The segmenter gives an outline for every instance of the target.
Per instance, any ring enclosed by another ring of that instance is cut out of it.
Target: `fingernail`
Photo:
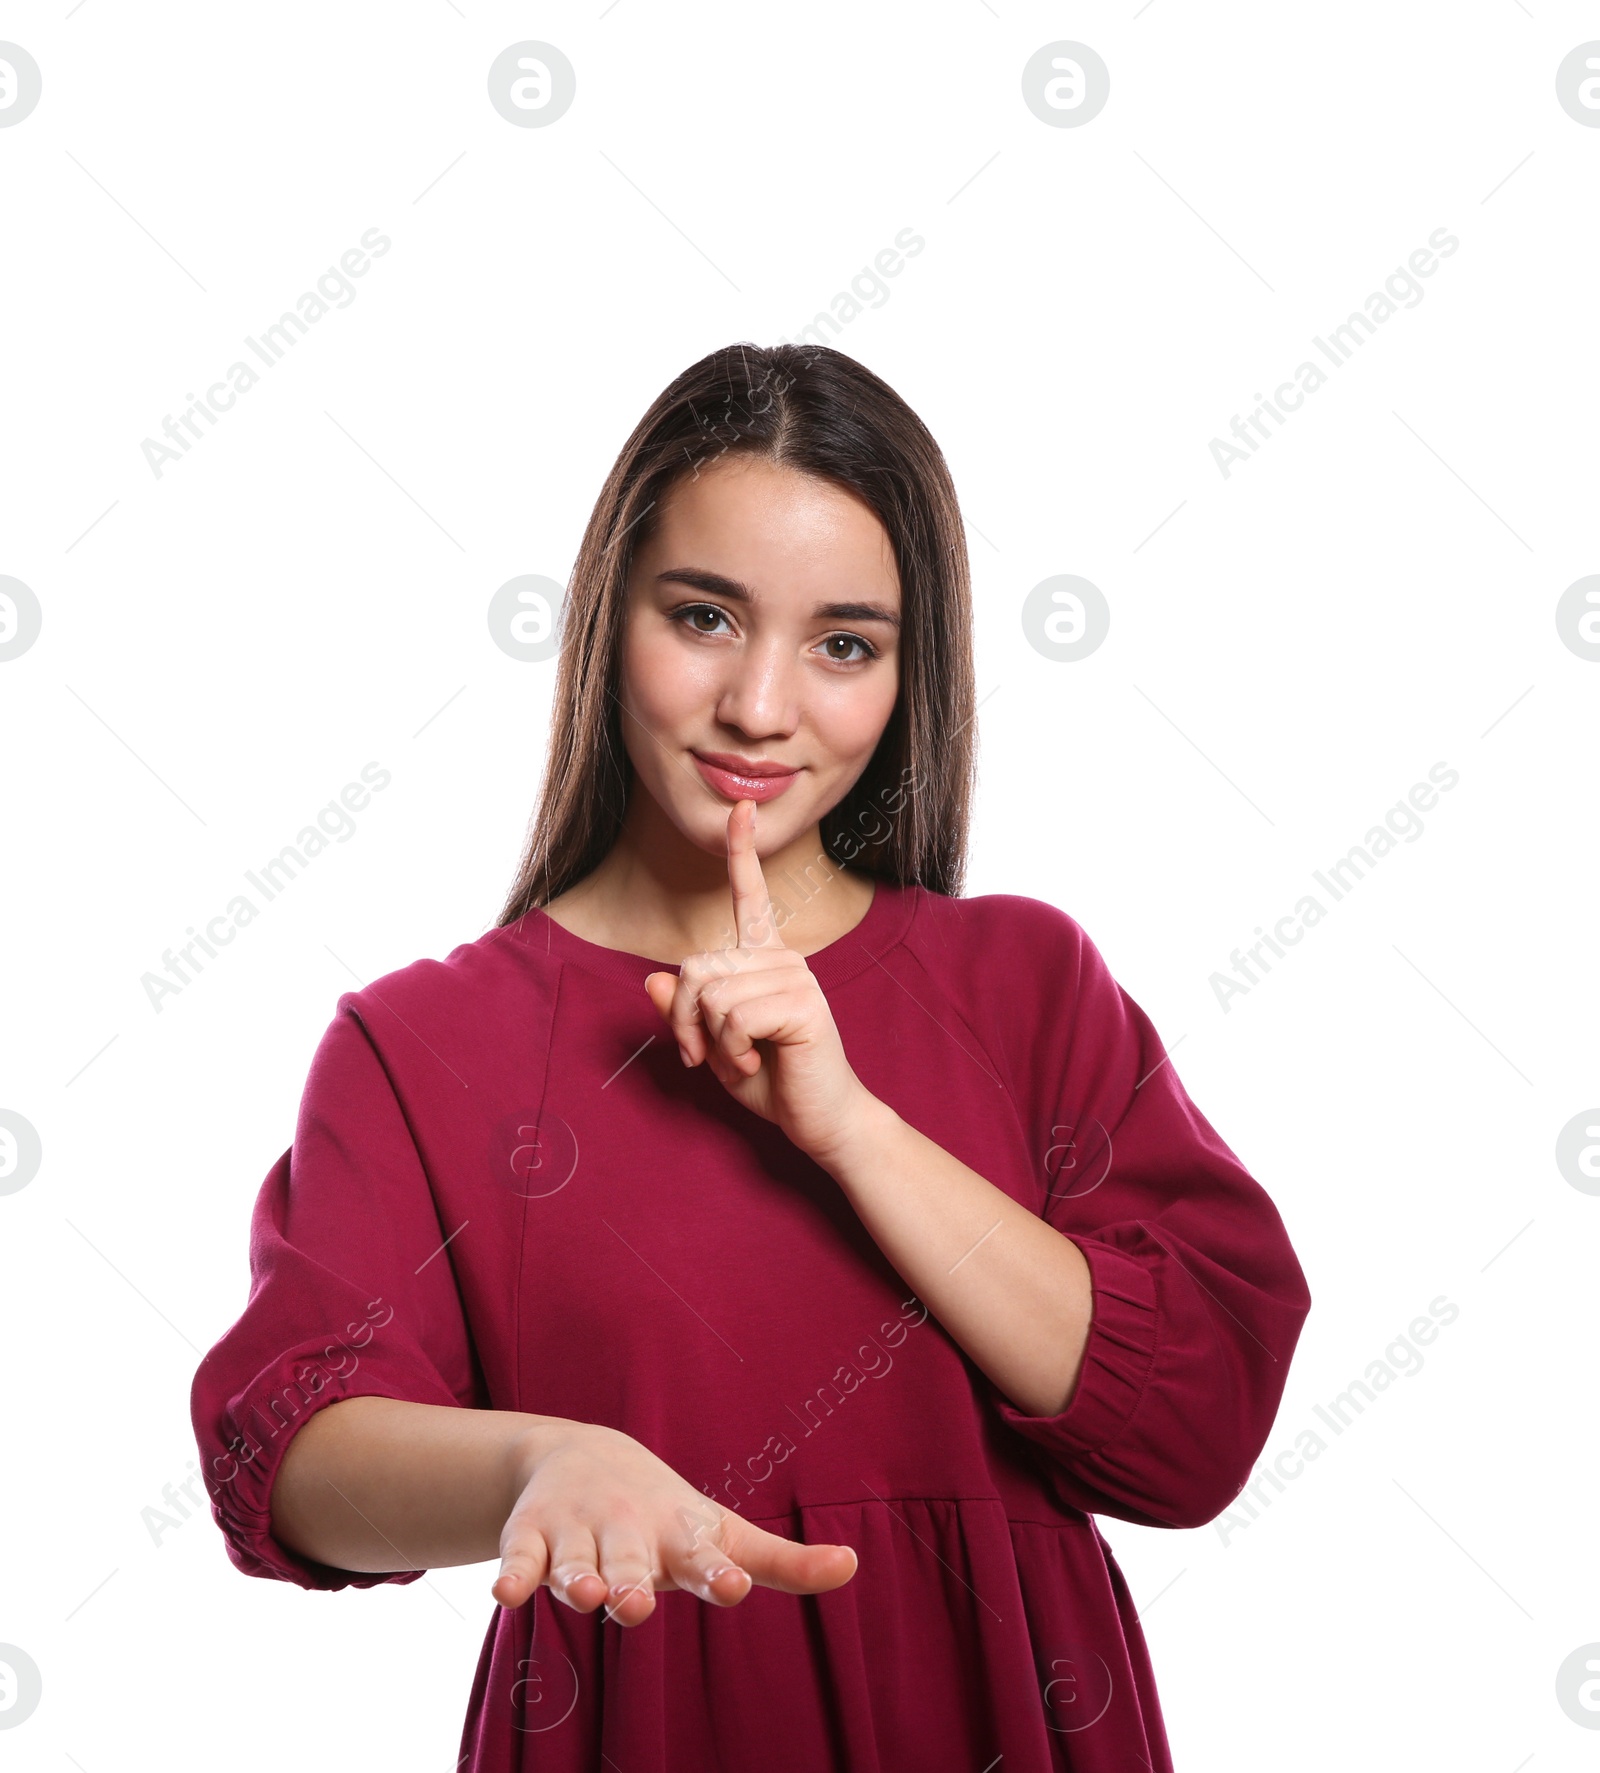
[[[680,1055],[684,1066],[691,1067],[693,1062],[687,1048],[680,1043],[679,1046]]]

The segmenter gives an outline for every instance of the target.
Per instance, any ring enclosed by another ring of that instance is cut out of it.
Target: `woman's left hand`
[[[678,973],[652,972],[644,983],[654,1004],[671,1028],[690,1067],[705,1062],[724,1087],[743,1106],[777,1124],[795,1145],[821,1162],[850,1139],[864,1112],[876,1102],[850,1066],[824,993],[801,955],[785,947],[776,927],[764,877],[754,846],[755,802],[742,800],[729,812],[728,861],[738,947],[687,956]]]

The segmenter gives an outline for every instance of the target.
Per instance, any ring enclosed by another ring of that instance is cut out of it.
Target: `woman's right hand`
[[[831,1591],[852,1579],[858,1563],[851,1547],[800,1543],[767,1532],[714,1502],[631,1436],[600,1424],[564,1421],[530,1432],[516,1460],[515,1479],[519,1492],[500,1536],[501,1570],[491,1589],[497,1602],[508,1609],[524,1605],[542,1583],[576,1611],[589,1613],[604,1603],[609,1618],[634,1626],[654,1612],[654,1592],[683,1589],[719,1606],[735,1606],[758,1584],[797,1595]]]

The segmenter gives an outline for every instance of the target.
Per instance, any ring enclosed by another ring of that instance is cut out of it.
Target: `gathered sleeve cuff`
[[[1134,1417],[1153,1370],[1158,1318],[1155,1286],[1148,1267],[1114,1246],[1079,1234],[1071,1237],[1089,1266],[1093,1298],[1091,1323],[1077,1383],[1063,1411],[1049,1416],[1029,1416],[997,1392],[995,1404],[1003,1421],[1035,1444],[1063,1458],[1096,1450],[1114,1439]]]
[[[1277,1204],[1190,1098],[1149,1016],[1120,985],[1086,933],[1062,912],[1030,902],[1031,939],[1016,954],[1011,974],[1029,983],[1008,1056],[1016,1095],[1040,1176],[1039,1215],[1083,1252],[1092,1285],[1091,1318],[1074,1392],[1056,1416],[1028,1416],[991,1385],[993,1404],[1005,1426],[1027,1441],[1048,1483],[1066,1505],[1147,1525],[1191,1528],[1215,1519],[1242,1490],[1271,1429],[1311,1297]]]
[[[351,1345],[364,1334],[374,1341],[390,1323],[380,1308],[362,1322],[345,1325],[346,1341],[332,1344],[324,1338],[271,1359],[244,1388],[216,1405],[214,1418],[197,1417],[200,1442],[207,1453],[206,1485],[231,1563],[246,1575],[286,1581],[306,1589],[327,1590],[412,1582],[425,1572],[419,1567],[376,1573],[349,1571],[309,1559],[284,1544],[273,1532],[270,1507],[271,1491],[293,1436],[321,1409],[350,1397],[374,1395],[449,1406],[460,1403],[445,1384],[414,1360],[365,1356]],[[209,1378],[203,1362],[196,1379],[196,1397],[206,1396]],[[396,1564],[405,1564],[404,1548],[395,1547]]]
[[[442,1406],[483,1406],[482,1377],[438,1204],[394,1087],[348,993],[313,1057],[292,1145],[272,1167],[258,1193],[250,1223],[250,1293],[244,1311],[202,1359],[191,1384],[190,1407],[206,1487],[230,1560],[243,1573],[317,1590],[411,1582],[423,1573],[399,1545],[391,1572],[355,1572],[322,1564],[293,1551],[272,1533],[271,1490],[293,1436],[321,1409],[350,1397],[372,1395]]]

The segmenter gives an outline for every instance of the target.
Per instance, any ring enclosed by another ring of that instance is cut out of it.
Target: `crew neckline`
[[[915,889],[875,875],[873,896],[864,915],[853,928],[804,959],[811,974],[825,987],[836,985],[859,973],[902,938],[915,910]],[[652,972],[678,972],[681,966],[592,942],[564,928],[541,907],[533,907],[523,916],[523,942],[528,947],[542,947],[553,957],[598,976],[640,987]]]

